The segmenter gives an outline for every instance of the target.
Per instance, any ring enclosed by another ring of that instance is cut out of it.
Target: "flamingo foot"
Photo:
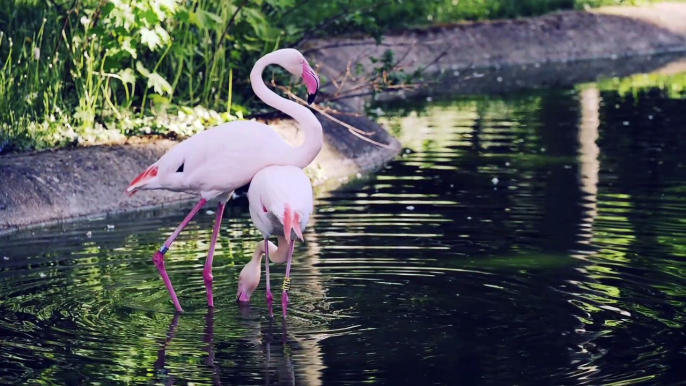
[[[287,312],[288,300],[289,302],[288,293],[285,291],[283,291],[282,296],[282,303],[283,317],[286,318]]]
[[[214,307],[213,298],[213,294],[212,290],[213,284],[213,276],[211,270],[204,270],[203,272],[203,276],[206,289],[207,293],[208,305],[210,307]]]
[[[155,265],[160,273],[172,299],[174,305],[177,312],[184,312],[180,304],[177,296],[173,287],[170,279],[166,271],[164,259],[164,253],[158,250],[153,257],[153,261]]]

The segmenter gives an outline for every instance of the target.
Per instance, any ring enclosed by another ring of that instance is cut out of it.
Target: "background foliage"
[[[249,71],[258,57],[277,48],[296,46],[307,39],[351,33],[371,34],[380,40],[386,32],[414,26],[469,20],[537,15],[548,11],[609,4],[630,3],[634,0],[270,0],[0,0],[0,152],[36,149],[88,142],[114,140],[133,134],[169,134],[184,136],[222,122],[240,119],[246,111],[256,112],[248,80]]]

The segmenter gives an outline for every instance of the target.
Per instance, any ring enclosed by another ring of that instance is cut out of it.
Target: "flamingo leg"
[[[273,300],[273,296],[271,291],[269,265],[270,267],[269,252],[269,244],[268,239],[265,239],[265,260],[266,282],[266,298],[268,305],[270,317],[273,317],[273,312],[272,308]]]
[[[158,357],[155,362],[154,367],[156,371],[160,375],[168,375],[168,371],[169,370],[165,369],[166,363],[166,350],[175,336],[177,331],[179,322],[180,314],[176,313],[171,322],[167,333],[167,337],[165,341],[161,344],[160,350],[158,350]],[[170,377],[173,382],[173,377],[170,376]]]
[[[208,201],[202,198],[199,203],[195,206],[182,222],[179,226],[165,242],[161,248],[156,252],[153,258],[154,263],[160,273],[173,301],[175,307],[178,312],[183,312],[169,277],[166,271],[164,257],[165,254],[169,249],[171,245],[181,232],[205,204]]]
[[[213,282],[212,267],[215,248],[221,225],[222,218],[226,203],[219,202],[215,222],[207,259],[204,268],[203,275],[207,293],[208,305],[210,307],[214,307],[212,287]]]
[[[290,271],[291,267],[292,255],[294,250],[294,246],[295,240],[291,240],[290,244],[287,259],[286,277],[284,279],[282,290],[283,290],[282,295],[282,303],[283,317],[285,318],[287,313],[288,297],[288,292],[290,289]]]

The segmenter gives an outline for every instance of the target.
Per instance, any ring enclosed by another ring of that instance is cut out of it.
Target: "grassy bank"
[[[261,112],[262,105],[256,104],[248,80],[249,71],[257,58],[277,48],[297,46],[308,39],[352,33],[370,34],[381,40],[384,33],[408,27],[471,20],[532,16],[556,10],[615,4],[637,4],[636,0],[340,0],[322,2],[307,0],[143,0],[46,0],[0,0],[0,153],[65,146],[145,134],[186,136],[213,125]],[[275,77],[278,83],[287,84],[292,79],[277,69],[266,77]]]

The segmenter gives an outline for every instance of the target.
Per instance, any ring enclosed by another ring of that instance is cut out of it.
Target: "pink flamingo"
[[[294,49],[281,49],[266,55],[257,61],[250,74],[253,92],[266,104],[289,115],[297,121],[305,134],[305,141],[298,147],[292,147],[267,125],[252,121],[242,121],[226,123],[196,134],[175,146],[149,167],[131,183],[127,190],[132,195],[139,190],[151,190],[162,189],[198,193],[201,197],[200,201],[154,255],[153,260],[160,273],[178,312],[183,312],[165,268],[164,256],[175,239],[208,200],[218,198],[219,202],[210,246],[203,273],[209,306],[213,308],[212,281],[212,261],[225,205],[236,189],[247,184],[259,170],[272,165],[291,165],[303,169],[312,162],[322,148],[323,142],[322,126],[313,113],[306,107],[281,97],[269,89],[262,80],[262,73],[268,64],[277,64],[296,76],[302,77],[308,92],[308,104],[313,103],[319,87],[319,79],[301,53]]]
[[[266,296],[271,316],[272,310],[273,296],[271,292],[269,273],[269,259],[276,263],[287,262],[286,273],[282,289],[282,299],[283,317],[287,314],[288,294],[290,287],[290,273],[292,256],[296,237],[303,241],[303,231],[306,227],[313,209],[313,189],[309,179],[302,169],[291,166],[271,166],[258,172],[252,180],[248,191],[249,207],[252,221],[264,237],[264,244],[258,243],[253,259],[241,270],[238,283],[237,302],[247,302],[259,283],[261,274],[260,263],[262,252],[266,254],[265,262],[266,280]],[[278,240],[278,248],[267,239],[272,235],[276,235]]]

